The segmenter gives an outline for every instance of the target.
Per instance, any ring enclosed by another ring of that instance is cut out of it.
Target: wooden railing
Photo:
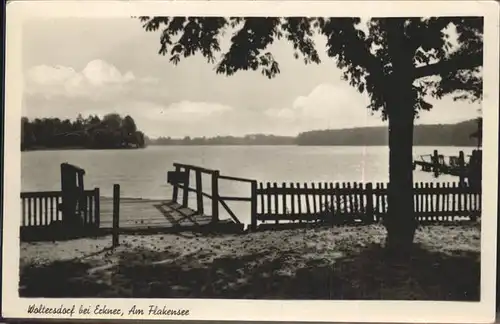
[[[239,219],[227,204],[227,201],[242,201],[250,203],[251,230],[257,229],[258,223],[273,221],[277,224],[281,222],[318,222],[349,223],[356,222],[369,224],[380,220],[388,213],[387,203],[388,183],[284,183],[258,183],[254,180],[220,175],[219,171],[190,165],[174,163],[176,174],[182,175],[183,182],[173,183],[173,201],[178,202],[185,207],[189,207],[189,194],[193,192],[196,196],[196,213],[204,214],[204,198],[210,199],[212,203],[212,221],[216,223],[219,219],[219,206],[222,206],[236,223],[241,224]],[[455,221],[459,216],[474,220],[481,215],[481,192],[475,188],[458,183],[414,183],[414,213],[420,223],[443,221]],[[250,197],[223,196],[219,194],[219,180],[237,181],[250,184]],[[203,191],[202,174],[210,174],[211,188],[210,192]],[[195,184],[190,186],[190,179],[193,171]],[[180,198],[179,189],[184,190]]]
[[[43,227],[48,226],[53,222],[62,220],[62,212],[58,207],[62,202],[62,193],[59,191],[47,191],[43,192],[23,192],[20,194],[21,200],[21,227]],[[84,191],[84,198],[82,214],[83,225],[99,228],[100,224],[100,212],[99,189]]]
[[[172,201],[179,202],[179,189],[182,189],[182,201],[179,203],[184,207],[189,207],[189,193],[195,193],[196,199],[196,205],[195,209],[197,213],[204,214],[204,198],[211,199],[211,209],[212,222],[219,222],[219,206],[222,206],[230,216],[238,225],[242,223],[228,205],[226,201],[244,201],[251,203],[251,214],[255,214],[256,210],[255,198],[255,194],[257,182],[249,179],[234,177],[220,175],[219,170],[213,170],[191,165],[174,163],[175,171],[178,175],[182,174],[183,181],[172,183],[173,187]],[[229,196],[221,196],[219,193],[219,184],[220,180],[227,180],[251,184],[251,193],[250,197]],[[202,175],[207,173],[211,179],[211,190],[207,192],[203,190]],[[194,174],[195,184],[191,186],[190,181],[192,171]]]
[[[365,223],[370,223],[380,220],[387,212],[387,184],[377,182],[375,186],[371,183],[321,183],[303,184],[297,183],[267,184],[260,183],[256,192],[259,207],[253,221],[267,221],[308,222],[315,221],[350,222],[357,221]],[[481,206],[481,193],[469,187],[461,186],[457,183],[416,183],[414,189],[414,206],[415,214],[420,222],[445,221],[453,221],[457,217],[467,216],[472,219],[480,216]]]

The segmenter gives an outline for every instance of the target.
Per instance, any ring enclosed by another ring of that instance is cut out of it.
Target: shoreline
[[[21,150],[21,153],[25,152],[48,151],[69,151],[74,150],[93,151],[116,150],[116,151],[123,150],[137,150],[146,149],[152,147],[385,147],[389,148],[387,144],[373,145],[353,145],[349,144],[343,145],[325,145],[317,144],[313,145],[293,144],[149,144],[144,147],[116,148],[96,148],[74,147],[52,148],[33,148]],[[418,147],[451,148],[477,148],[473,145],[449,145],[445,146],[441,145],[413,145],[413,148]]]
[[[77,147],[70,147],[52,148],[48,148],[44,147],[40,148],[36,147],[38,148],[32,148],[21,150],[21,152],[25,152],[44,151],[58,151],[79,150],[97,151],[108,150],[138,150],[146,148],[147,147],[132,147],[112,148],[97,148]]]

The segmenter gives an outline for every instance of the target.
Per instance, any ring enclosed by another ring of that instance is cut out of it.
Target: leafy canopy
[[[413,108],[416,114],[420,109],[428,110],[433,107],[423,99],[427,96],[438,98],[452,93],[455,99],[481,100],[482,96],[483,17],[393,18],[374,18],[363,20],[359,18],[255,17],[139,17],[146,31],[161,31],[159,54],[168,57],[173,64],[178,64],[181,59],[200,53],[209,63],[216,64],[216,73],[230,75],[240,70],[257,70],[270,79],[280,73],[279,65],[268,48],[274,41],[284,38],[293,44],[293,56],[307,64],[321,62],[314,40],[316,35],[326,36],[326,54],[335,60],[345,79],[362,94],[366,90],[371,100],[369,108],[375,111],[381,110],[383,118],[387,117],[387,99],[391,94],[391,77],[398,73],[411,79],[414,99]],[[228,50],[223,52],[221,48],[221,40],[228,32],[232,33],[231,44]]]

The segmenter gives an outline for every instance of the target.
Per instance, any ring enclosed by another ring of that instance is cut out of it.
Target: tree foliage
[[[457,99],[477,100],[482,98],[483,17],[375,18],[363,20],[359,18],[254,17],[139,17],[146,31],[161,31],[159,54],[166,56],[176,65],[181,59],[200,54],[206,58],[208,63],[216,64],[216,73],[230,75],[240,70],[258,70],[270,79],[274,77],[281,71],[278,63],[268,48],[274,41],[284,38],[293,44],[293,56],[307,64],[321,62],[315,43],[315,37],[320,35],[326,38],[326,55],[335,59],[346,80],[361,93],[366,91],[371,99],[369,109],[382,112],[383,119],[387,117],[387,98],[393,90],[390,86],[395,67],[408,58],[413,62],[412,66],[405,66],[406,72],[412,81],[415,115],[420,109],[427,110],[433,108],[425,99],[429,97],[440,98],[451,93]],[[221,49],[221,39],[228,32],[232,34],[230,47],[226,50]]]
[[[67,119],[62,121],[58,118],[47,118],[30,120],[24,116],[21,120],[21,150],[52,148],[64,148],[68,147],[77,148],[102,149],[135,147],[139,148],[145,146],[145,137],[143,133],[137,130],[135,122],[132,117],[128,116],[123,118],[118,114],[108,114],[101,119],[95,115],[91,115],[85,118],[80,115],[73,121]]]

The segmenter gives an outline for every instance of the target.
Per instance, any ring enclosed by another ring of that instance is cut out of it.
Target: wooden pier
[[[432,172],[436,178],[442,174],[455,176],[459,178],[459,183],[462,184],[468,183],[468,184],[477,188],[480,188],[481,184],[482,150],[474,150],[468,160],[465,159],[465,155],[463,151],[460,151],[458,156],[450,156],[446,157],[442,155],[436,150],[434,150],[433,154],[423,155],[419,156],[419,158],[414,160],[414,169],[418,166],[425,172]]]
[[[190,208],[181,205],[170,200],[160,200],[129,198],[120,198],[119,227],[121,233],[141,233],[191,231],[199,231],[208,230],[216,226],[230,228],[232,222],[224,220],[219,220],[216,224],[212,223],[212,217],[198,213]],[[113,228],[113,198],[101,198],[101,222],[100,228],[109,230]]]

